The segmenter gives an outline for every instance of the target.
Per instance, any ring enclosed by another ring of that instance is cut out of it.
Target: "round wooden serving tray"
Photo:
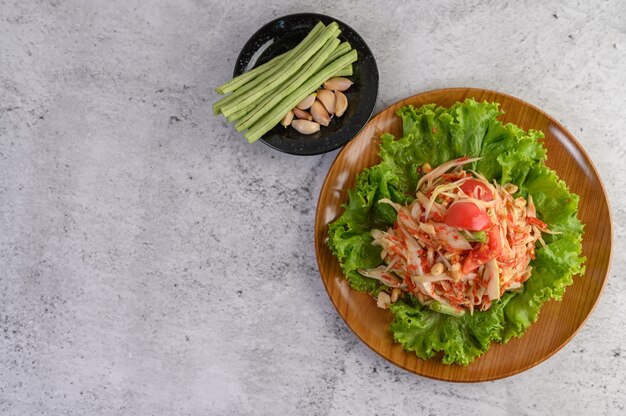
[[[315,244],[319,270],[330,299],[345,322],[363,342],[380,355],[395,364],[411,372],[435,379],[458,382],[474,382],[498,379],[516,374],[541,363],[562,348],[579,330],[597,302],[607,278],[612,248],[612,223],[606,193],[596,170],[585,151],[574,137],[560,123],[538,108],[514,97],[492,91],[467,88],[454,88],[425,92],[395,103],[370,120],[366,126],[338,155],[328,173],[320,194],[315,221]],[[544,132],[548,156],[547,164],[568,184],[570,190],[580,196],[579,217],[585,225],[583,252],[587,259],[585,276],[574,277],[574,284],[567,289],[561,302],[548,301],[542,307],[538,321],[529,328],[525,335],[504,345],[493,344],[489,351],[467,367],[442,364],[439,358],[421,360],[395,343],[388,328],[393,316],[389,311],[377,308],[375,300],[371,296],[351,290],[340,269],[339,264],[326,245],[327,225],[342,213],[341,204],[347,201],[349,189],[354,186],[356,176],[364,169],[379,162],[379,138],[382,133],[388,132],[399,138],[402,134],[401,119],[394,114],[398,108],[410,104],[416,107],[431,103],[446,107],[468,98],[499,103],[505,114],[499,118],[504,122],[511,122],[525,129],[536,129]]]

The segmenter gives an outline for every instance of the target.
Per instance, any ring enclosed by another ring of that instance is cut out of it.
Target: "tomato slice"
[[[480,247],[468,253],[468,254],[463,263],[461,271],[464,275],[465,274],[469,273],[494,258],[493,254],[488,244],[482,244]]]
[[[432,212],[430,215],[430,219],[431,217],[433,221],[438,222],[443,222],[444,220],[442,215],[436,212]],[[423,222],[425,222],[424,220]]]
[[[493,257],[497,257],[501,254],[502,250],[502,242],[500,232],[500,226],[495,224],[488,232],[488,245],[493,254]]]
[[[483,231],[492,227],[492,223],[486,211],[475,204],[471,202],[466,202],[460,201],[452,204],[448,209],[444,217],[444,222],[449,226],[472,231]]]
[[[404,281],[408,288],[409,292],[411,292],[411,293],[415,291],[416,287],[413,281],[409,275],[408,274],[404,276]]]
[[[469,179],[460,186],[462,191],[466,194],[471,197],[476,197],[481,200],[486,201],[493,201],[493,196],[491,190],[482,182],[476,179]],[[473,193],[476,192],[476,194]]]
[[[473,251],[469,252],[462,265],[462,273],[466,274],[474,270],[480,266],[499,256],[502,251],[502,243],[500,233],[500,227],[496,224],[487,232],[488,238],[488,242],[482,245]]]

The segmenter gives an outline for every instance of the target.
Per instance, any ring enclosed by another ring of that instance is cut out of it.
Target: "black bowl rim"
[[[294,155],[305,156],[312,156],[319,155],[333,151],[345,145],[357,136],[371,118],[374,113],[378,97],[379,77],[379,72],[377,63],[371,50],[363,38],[351,27],[340,20],[330,16],[322,14],[305,12],[291,14],[278,17],[266,23],[253,34],[243,46],[235,62],[235,66],[233,70],[233,77],[239,76],[243,72],[249,61],[243,64],[244,58],[248,50],[254,47],[254,40],[275,23],[280,20],[308,17],[316,18],[320,20],[325,19],[329,19],[338,23],[343,30],[344,28],[350,31],[361,40],[363,49],[371,58],[371,63],[373,67],[373,73],[376,80],[374,87],[371,109],[366,119],[358,129],[349,138],[344,141],[340,141],[326,148],[322,148],[317,151],[304,153],[292,151],[271,144],[262,137],[260,139],[263,143],[272,148],[281,152]],[[338,134],[341,130],[334,133]]]

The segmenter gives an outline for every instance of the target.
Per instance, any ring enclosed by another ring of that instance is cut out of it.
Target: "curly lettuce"
[[[418,168],[427,162],[433,167],[452,159],[464,156],[483,158],[469,166],[491,180],[516,184],[519,188],[518,195],[533,198],[539,218],[561,234],[544,236],[546,246],[537,246],[532,275],[520,290],[506,293],[487,310],[458,317],[442,314],[421,306],[412,296],[391,305],[390,309],[395,318],[390,327],[395,340],[422,359],[429,359],[441,353],[443,363],[467,365],[488,350],[492,342],[504,343],[523,334],[538,317],[541,305],[549,299],[560,300],[566,287],[572,284],[574,275],[583,275],[585,259],[581,254],[583,226],[577,216],[578,196],[569,192],[565,183],[545,165],[546,151],[540,140],[544,137],[542,132],[533,130],[526,131],[513,124],[504,124],[497,119],[502,114],[497,103],[478,102],[469,98],[446,109],[433,104],[420,107],[404,106],[397,111],[403,122],[403,137],[396,140],[390,133],[381,136],[380,163],[361,172],[340,217],[329,225],[329,247],[340,263],[343,272],[352,288],[375,295],[385,287],[375,280],[358,274],[358,269],[375,267],[381,264],[380,248],[372,245],[371,228],[388,228],[394,223],[396,214],[389,205],[376,203],[383,197],[404,204],[411,203],[419,177]]]

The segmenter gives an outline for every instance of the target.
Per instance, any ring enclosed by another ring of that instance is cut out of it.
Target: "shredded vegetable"
[[[404,206],[383,198],[378,203],[388,204],[397,211],[397,221],[386,231],[372,229],[373,244],[382,247],[381,256],[384,264],[375,268],[358,270],[362,275],[375,279],[391,288],[398,288],[411,293],[425,306],[437,301],[455,314],[489,309],[492,301],[500,298],[505,291],[518,289],[531,275],[530,261],[535,258],[535,242],[542,239],[541,233],[549,231],[547,225],[537,218],[532,198],[514,197],[517,187],[511,184],[500,185],[495,182],[490,183],[479,173],[463,170],[463,165],[479,160],[479,158],[458,158],[443,164],[423,176],[418,183],[417,198],[409,205]]]

